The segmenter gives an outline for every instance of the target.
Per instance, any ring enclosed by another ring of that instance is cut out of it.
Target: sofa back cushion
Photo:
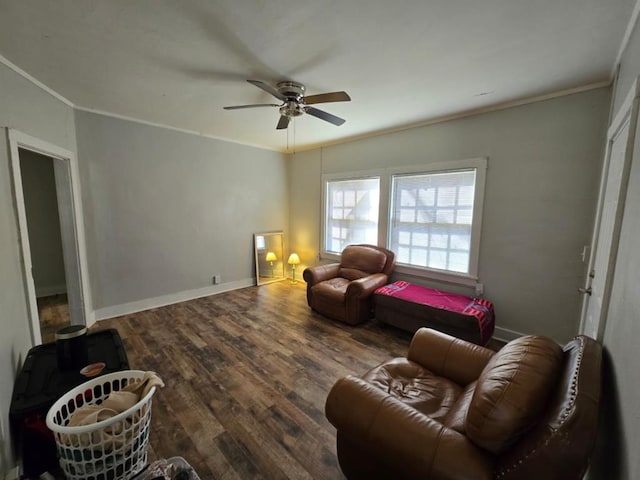
[[[546,337],[534,336],[524,336],[509,343],[491,359],[479,377],[466,417],[465,430],[469,439],[483,449],[499,454],[511,446],[528,430],[537,423],[547,404],[550,394],[556,385],[562,364],[562,348],[552,340]]]
[[[387,255],[382,251],[376,248],[362,245],[352,245],[347,247],[342,251],[339,276],[351,280],[359,279],[374,273],[378,273],[382,272],[387,261]]]

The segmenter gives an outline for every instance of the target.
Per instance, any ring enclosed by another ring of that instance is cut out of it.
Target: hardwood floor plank
[[[335,452],[335,430],[324,416],[324,406],[329,389],[340,378],[351,373],[360,374],[384,361],[397,356],[405,356],[412,336],[405,332],[371,322],[355,327],[327,319],[311,311],[306,304],[305,285],[280,282],[263,286],[246,288],[99,322],[98,328],[118,328],[126,348],[132,369],[155,370],[167,384],[154,397],[149,456],[150,460],[180,455],[192,464],[202,479],[342,479]]]

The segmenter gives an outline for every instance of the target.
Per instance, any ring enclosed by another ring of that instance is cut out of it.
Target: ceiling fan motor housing
[[[304,112],[303,108],[297,101],[293,100],[288,100],[279,110],[282,115],[290,117],[296,117],[302,115]]]
[[[300,101],[304,95],[305,89],[304,85],[295,82],[289,81],[282,81],[277,84],[277,90],[284,96],[288,98],[286,99]]]

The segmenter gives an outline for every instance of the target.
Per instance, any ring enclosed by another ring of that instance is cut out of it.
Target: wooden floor
[[[61,294],[37,298],[38,314],[39,314],[42,343],[47,343],[55,341],[55,332],[61,328],[70,324],[67,294]]]
[[[381,327],[374,323],[352,327],[332,321],[311,312],[306,304],[304,284],[292,285],[286,281],[263,286],[247,288],[100,322],[97,328],[117,328],[126,346],[131,368],[156,371],[167,385],[154,396],[150,459],[182,456],[194,467],[202,479],[335,479],[343,477],[338,467],[335,450],[335,431],[324,416],[324,405],[328,391],[338,378],[351,373],[361,373],[387,359],[406,355],[411,335],[389,327]]]

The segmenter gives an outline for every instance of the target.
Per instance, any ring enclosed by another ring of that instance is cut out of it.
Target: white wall
[[[286,158],[283,154],[80,111],[76,115],[78,147],[93,302],[97,319],[142,307],[206,292],[212,287],[212,276],[219,273],[225,286],[234,287],[251,284],[255,278],[253,242],[253,233],[287,229],[287,203]]]
[[[610,89],[598,89],[587,92],[356,141],[297,154],[292,159],[290,168],[292,249],[298,251],[305,266],[315,264],[320,247],[319,243],[321,174],[433,163],[476,157],[488,157],[488,164],[480,254],[479,277],[485,288],[485,296],[495,304],[499,333],[505,335],[511,332],[547,334],[564,343],[577,332],[580,302],[577,288],[583,283],[585,266],[580,257],[582,247],[589,244],[610,98]],[[441,284],[440,287],[464,292],[464,289]]]
[[[29,238],[29,244],[33,268],[32,271],[37,297],[52,295],[66,292],[65,269],[63,255],[61,234],[53,163],[54,159],[26,150],[20,149],[20,166]]]
[[[0,477],[4,477],[7,470],[13,463],[9,439],[8,414],[15,375],[31,344],[26,305],[26,292],[22,282],[21,259],[15,205],[12,190],[12,178],[6,132],[2,131],[0,135],[0,307],[2,311],[0,318],[0,410]],[[75,128],[73,110],[0,63],[0,127],[11,127],[71,151],[76,151]]]
[[[610,306],[606,323],[603,343],[605,356],[603,401],[601,430],[590,479],[604,479],[635,480],[640,478],[640,417],[638,413],[640,404],[640,384],[638,375],[640,331],[640,243],[640,128],[636,131],[635,144],[624,214]],[[637,24],[629,44],[622,56],[620,74],[614,103],[616,113],[622,104],[632,83],[640,74],[640,28]]]

